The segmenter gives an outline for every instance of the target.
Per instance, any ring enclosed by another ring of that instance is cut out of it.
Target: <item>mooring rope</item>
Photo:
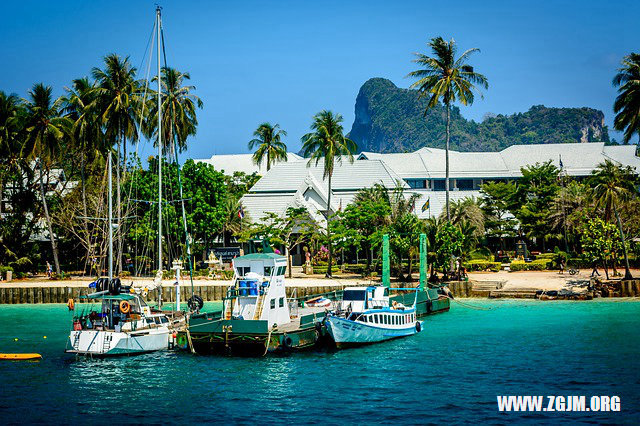
[[[466,303],[464,303],[456,299],[449,297],[450,300],[455,302],[466,308],[484,311],[489,311],[494,309],[492,308],[487,308],[474,305]]]

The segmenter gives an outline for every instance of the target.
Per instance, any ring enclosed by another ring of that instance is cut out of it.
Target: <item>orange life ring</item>
[[[73,311],[75,307],[74,299],[70,298],[67,303],[68,309],[71,311]]]
[[[131,308],[131,306],[128,301],[123,300],[122,302],[121,300],[119,307],[121,312],[125,314],[129,313]]]

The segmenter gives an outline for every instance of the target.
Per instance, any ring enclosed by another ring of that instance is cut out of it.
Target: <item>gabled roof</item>
[[[207,163],[213,165],[215,169],[229,175],[233,175],[233,173],[238,171],[250,174],[255,172],[262,175],[262,174],[266,173],[266,160],[264,160],[258,165],[253,164],[253,154],[230,154],[214,155],[208,159],[196,159],[193,161]],[[294,153],[290,152],[286,154],[288,157],[287,162],[293,162],[302,160],[302,157]]]
[[[450,178],[498,178],[521,177],[521,167],[550,161],[559,168],[561,159],[565,171],[568,175],[579,176],[589,175],[598,165],[608,159],[623,165],[634,167],[640,171],[640,159],[636,155],[636,145],[617,145],[607,146],[602,142],[576,143],[513,145],[499,152],[461,152],[450,150]],[[405,179],[418,178],[445,178],[445,150],[441,149],[424,147],[412,153],[393,153],[385,154],[366,152],[360,153],[359,160],[375,159],[383,161]]]
[[[333,192],[342,191],[356,190],[366,187],[370,187],[380,182],[388,187],[394,187],[399,183],[406,186],[401,177],[381,160],[357,161],[350,163],[347,159],[335,163],[332,179],[332,188]],[[312,163],[309,167],[307,159],[290,163],[280,163],[272,167],[251,189],[250,193],[273,192],[297,192],[302,181],[310,175],[316,182],[326,186],[328,182],[323,177],[324,169],[321,161],[317,166]]]

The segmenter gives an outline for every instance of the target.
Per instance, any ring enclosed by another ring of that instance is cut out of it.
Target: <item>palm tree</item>
[[[635,191],[635,184],[636,180],[632,169],[628,167],[623,168],[609,160],[604,161],[606,162],[600,164],[597,169],[593,171],[592,182],[594,186],[593,193],[597,206],[604,209],[605,220],[609,220],[612,212],[615,216],[622,243],[623,251],[625,262],[625,273],[624,280],[632,279],[630,271],[625,239],[625,235],[623,231],[618,209],[619,203],[629,198]]]
[[[248,214],[244,214],[244,210],[240,199],[230,195],[226,200],[224,205],[225,213],[225,219],[220,234],[223,239],[223,243],[225,247],[230,246],[232,236],[238,236],[243,230],[247,230],[251,221]]]
[[[342,123],[343,117],[339,114],[335,114],[330,111],[324,110],[314,115],[311,127],[312,132],[305,134],[301,139],[303,144],[302,149],[304,156],[309,158],[307,165],[309,167],[313,161],[316,167],[321,160],[323,163],[323,179],[328,179],[327,206],[326,212],[327,226],[328,261],[327,277],[331,277],[332,257],[332,249],[330,229],[331,211],[331,196],[332,192],[331,181],[335,163],[341,163],[344,155],[350,163],[354,161],[353,154],[357,149],[356,143],[344,136]]]
[[[190,80],[190,74],[180,72],[173,68],[163,66],[161,83],[162,87],[162,103],[163,153],[173,152],[175,147],[181,152],[187,148],[186,141],[188,137],[196,134],[197,125],[196,108],[203,108],[203,101],[191,92],[195,90],[195,86],[189,85],[183,85],[186,80]],[[149,113],[147,117],[148,134],[154,141],[157,148],[157,129],[158,115],[157,102],[154,100],[149,102],[150,106]],[[158,81],[156,76],[153,81]]]
[[[67,95],[62,98],[63,110],[73,123],[71,130],[74,147],[80,156],[81,194],[83,217],[83,228],[88,241],[89,231],[86,189],[87,163],[94,159],[97,153],[106,151],[100,119],[95,108],[96,94],[95,86],[87,77],[73,80],[71,88],[66,88]],[[87,246],[87,261],[91,253],[91,248]]]
[[[480,49],[474,48],[466,51],[456,59],[457,47],[453,39],[447,42],[441,37],[435,37],[428,44],[432,51],[433,56],[415,52],[416,59],[412,61],[422,66],[418,70],[410,72],[407,77],[419,79],[409,87],[418,89],[419,98],[428,97],[429,101],[425,109],[425,115],[442,100],[446,108],[446,172],[445,187],[446,193],[446,208],[447,220],[450,221],[449,191],[449,157],[450,135],[450,119],[451,105],[457,101],[464,105],[471,105],[474,100],[474,91],[477,85],[488,89],[488,83],[485,76],[475,72],[473,66],[466,64],[470,55]]]
[[[4,91],[0,91],[0,215],[2,212],[2,196],[4,192],[4,179],[17,158],[20,151],[19,145],[21,141],[19,137],[20,133],[23,129],[24,108],[18,96],[14,94],[7,95]]]
[[[272,125],[268,122],[264,122],[254,131],[253,135],[255,138],[249,141],[248,146],[251,150],[257,148],[254,153],[253,158],[254,164],[259,165],[266,160],[266,170],[269,171],[272,165],[279,161],[285,162],[288,160],[286,144],[281,141],[281,137],[287,135],[286,131],[279,128],[279,124]]]
[[[70,127],[70,119],[60,116],[60,101],[52,101],[52,88],[39,83],[34,85],[29,94],[30,98],[26,103],[27,112],[26,117],[26,138],[22,154],[36,161],[39,167],[39,181],[44,213],[52,248],[56,273],[61,273],[58,257],[58,252],[48,208],[43,177],[45,170],[49,170],[52,161],[56,159],[60,152],[64,138]]]
[[[466,197],[455,202],[454,200],[451,204],[451,222],[455,225],[460,225],[465,222],[470,226],[474,228],[475,237],[479,237],[485,234],[485,217],[479,201],[474,197]]]
[[[95,91],[96,99],[92,107],[96,109],[103,126],[106,140],[117,145],[116,190],[116,211],[118,227],[117,237],[117,272],[120,273],[122,269],[122,257],[123,243],[121,223],[122,212],[120,184],[121,180],[121,160],[126,165],[127,140],[133,141],[137,139],[137,123],[140,119],[141,103],[138,95],[140,84],[135,78],[136,69],[130,64],[128,56],[123,59],[114,53],[104,57],[104,70],[96,67],[92,69],[92,75],[97,84]]]
[[[640,54],[636,53],[631,53],[623,58],[622,64],[613,80],[613,85],[618,87],[618,95],[614,103],[614,112],[617,114],[614,120],[614,128],[620,131],[624,131],[624,142],[628,143],[635,132],[640,136]]]

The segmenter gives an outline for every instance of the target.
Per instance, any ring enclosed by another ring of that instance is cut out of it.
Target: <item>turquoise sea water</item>
[[[20,423],[189,423],[204,422],[246,423],[386,424],[394,422],[408,424],[476,422],[500,423],[521,422],[637,423],[640,416],[640,302],[611,300],[586,302],[562,302],[464,300],[479,309],[471,309],[453,302],[451,312],[426,318],[425,331],[413,337],[355,349],[253,358],[204,357],[170,352],[103,360],[76,359],[63,353],[71,316],[64,305],[0,305],[0,352],[38,352],[44,356],[40,362],[0,362],[0,418],[3,424]],[[498,413],[495,395],[587,395],[620,395],[621,413]]]

